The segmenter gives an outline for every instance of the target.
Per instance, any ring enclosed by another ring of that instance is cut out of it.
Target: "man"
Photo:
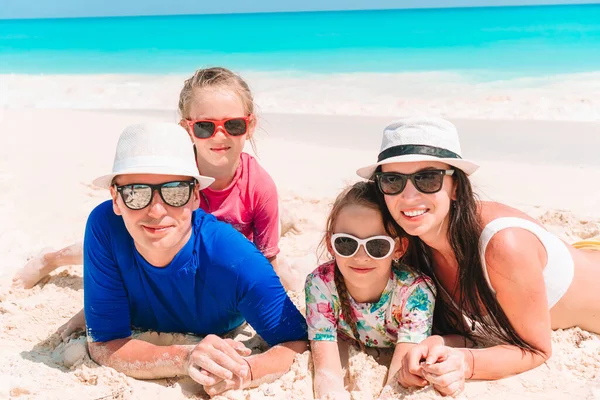
[[[193,152],[186,130],[175,124],[145,124],[130,126],[124,130],[118,143],[112,173],[96,179],[93,184],[110,189],[112,200],[95,207],[88,220],[84,240],[84,306],[90,354],[95,361],[136,378],[149,379],[186,375],[203,385],[209,395],[246,387],[266,376],[277,377],[288,370],[296,354],[307,349],[305,320],[288,297],[268,260],[240,233],[229,225],[198,209],[200,190],[211,184],[214,179],[198,175]],[[197,346],[158,346],[131,338],[131,326],[139,329],[207,335]],[[248,322],[271,347],[266,353],[249,356],[250,352],[243,344],[218,337],[242,325]]]

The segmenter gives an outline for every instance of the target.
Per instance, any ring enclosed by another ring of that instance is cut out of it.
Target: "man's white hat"
[[[462,158],[458,134],[455,126],[448,121],[440,118],[407,118],[393,122],[384,129],[382,141],[377,163],[358,169],[357,174],[366,179],[370,179],[379,166],[385,164],[407,162],[434,161],[445,163],[461,170],[468,175],[473,174],[480,166],[469,160]]]
[[[214,182],[214,178],[200,175],[197,167],[192,143],[187,132],[180,125],[173,123],[145,123],[126,127],[121,134],[117,146],[113,166],[112,173],[96,178],[92,183],[97,186],[108,189],[116,175],[145,174],[176,175],[193,177],[198,181],[200,189],[206,188]]]

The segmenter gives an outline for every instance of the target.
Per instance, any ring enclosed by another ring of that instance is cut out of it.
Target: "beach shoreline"
[[[137,110],[101,111],[27,108],[0,109],[0,180],[4,189],[0,218],[5,224],[0,243],[0,287],[4,287],[0,300],[0,359],[0,398],[44,398],[60,400],[103,397],[124,399],[185,398],[199,396],[199,388],[188,380],[136,381],[105,367],[98,367],[87,357],[84,338],[75,335],[66,343],[60,343],[52,333],[82,307],[81,265],[61,268],[32,290],[5,290],[13,273],[44,246],[61,247],[82,239],[84,224],[91,209],[108,198],[108,193],[91,186],[91,179],[111,169],[116,139],[125,125],[145,121],[177,121],[176,110],[151,111]],[[600,173],[600,160],[594,159],[592,150],[600,138],[597,123],[577,122],[451,119],[456,123],[463,138],[465,156],[476,160],[483,166],[472,178],[482,196],[509,204],[539,217],[546,227],[568,242],[600,235],[600,187],[595,183]],[[379,135],[389,117],[262,113],[258,138],[258,160],[272,175],[278,187],[284,218],[299,230],[288,234],[281,239],[282,254],[291,263],[299,281],[317,266],[316,250],[330,202],[343,186],[359,179],[355,174],[356,168],[372,162],[379,150]],[[524,374],[494,382],[468,382],[463,398],[510,399],[600,399],[600,339],[576,328],[553,333],[554,352],[549,362]],[[309,353],[300,356],[288,374],[274,382],[249,391],[229,393],[226,399],[311,398],[312,388]],[[363,372],[352,398],[368,398],[380,388],[382,369],[370,357],[355,355],[352,373]],[[400,391],[394,398],[433,399],[439,396],[430,388],[414,392]],[[161,341],[191,340],[182,336],[161,335]],[[303,293],[290,293],[302,309]]]

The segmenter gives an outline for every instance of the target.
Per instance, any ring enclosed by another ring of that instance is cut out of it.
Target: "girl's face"
[[[246,141],[251,138],[254,132],[255,122],[251,119],[246,133],[239,136],[232,136],[219,126],[212,137],[205,139],[196,138],[191,127],[182,121],[196,148],[198,165],[201,173],[213,172],[217,169],[222,169],[226,172],[230,171],[237,163]],[[235,90],[224,87],[209,87],[194,90],[191,103],[189,107],[189,115],[184,117],[189,120],[222,120],[234,118],[247,117],[247,112],[241,99]]]
[[[350,257],[342,257],[334,251],[330,242],[328,243],[329,251],[334,257],[348,287],[368,290],[374,287],[381,287],[383,282],[387,282],[390,276],[392,265],[392,260],[400,258],[403,253],[398,240],[394,240],[394,249],[388,257],[381,259],[374,259],[366,252],[364,246],[360,246],[357,252]],[[365,239],[375,236],[389,236],[384,227],[381,214],[378,210],[361,205],[347,205],[340,210],[333,227],[333,234],[340,233],[349,234],[360,239]]]
[[[411,180],[407,181],[403,191],[395,195],[384,195],[385,201],[391,215],[402,228],[411,236],[418,236],[425,240],[429,237],[434,239],[440,235],[446,235],[451,201],[455,199],[455,185],[451,176],[445,175],[443,179],[442,186],[438,192],[429,194],[423,193],[416,188]],[[453,168],[448,165],[438,162],[415,162],[413,163],[398,163],[386,164],[382,166],[382,172],[396,172],[404,174],[410,174],[430,169],[448,170]]]

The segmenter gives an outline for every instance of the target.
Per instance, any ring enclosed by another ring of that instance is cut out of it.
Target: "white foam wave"
[[[241,72],[254,90],[255,99],[260,111],[266,113],[292,113],[334,115],[355,115],[376,116],[437,115],[453,118],[562,120],[583,121],[600,120],[600,72],[511,79],[478,81],[471,75],[435,72],[406,73],[305,74]],[[185,75],[34,75],[0,74],[0,108],[128,109],[174,109]]]

